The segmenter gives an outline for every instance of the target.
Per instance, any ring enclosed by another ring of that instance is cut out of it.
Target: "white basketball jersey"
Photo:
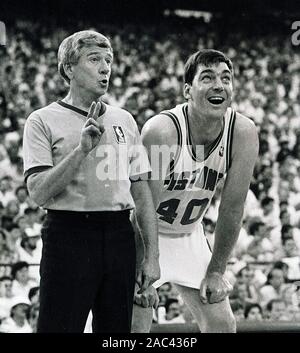
[[[201,222],[210,204],[216,189],[217,184],[225,175],[230,166],[232,141],[235,118],[235,112],[230,108],[228,108],[223,119],[223,127],[221,132],[214,142],[205,158],[197,159],[201,153],[201,146],[197,146],[196,152],[192,146],[188,117],[187,112],[188,107],[186,103],[178,105],[171,110],[161,112],[174,122],[178,135],[178,144],[177,153],[171,161],[164,183],[163,189],[160,194],[159,205],[157,209],[159,233],[163,235],[176,235],[192,233],[197,223]]]

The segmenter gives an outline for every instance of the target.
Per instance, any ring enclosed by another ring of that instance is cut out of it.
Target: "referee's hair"
[[[81,54],[81,50],[83,47],[87,47],[95,45],[102,48],[108,48],[113,54],[113,50],[110,42],[108,38],[101,34],[95,31],[91,30],[83,30],[85,31],[80,31],[73,34],[64,39],[61,43],[58,50],[58,70],[63,79],[69,84],[70,80],[66,74],[64,69],[64,65],[70,65],[77,64],[79,60]]]

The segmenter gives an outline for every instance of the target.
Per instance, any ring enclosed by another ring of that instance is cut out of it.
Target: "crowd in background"
[[[182,94],[182,76],[185,61],[190,54],[201,48],[215,48],[223,51],[233,60],[235,76],[233,108],[253,120],[259,133],[260,146],[259,155],[250,189],[247,197],[242,228],[227,271],[227,275],[234,288],[230,298],[232,308],[238,320],[251,320],[300,321],[300,291],[297,286],[300,274],[300,130],[298,121],[300,116],[300,53],[291,44],[290,39],[279,32],[257,36],[248,36],[242,28],[220,32],[211,24],[200,22],[197,26],[172,27],[167,24],[148,26],[128,25],[121,29],[114,25],[103,25],[93,28],[107,35],[111,40],[114,51],[114,61],[109,91],[104,99],[107,103],[124,108],[132,114],[141,128],[147,119],[162,110],[170,108],[184,101]],[[0,332],[35,332],[38,311],[39,271],[38,265],[41,255],[41,226],[45,212],[30,199],[23,179],[22,138],[24,123],[32,111],[64,97],[68,88],[57,72],[57,49],[62,39],[75,31],[86,28],[86,26],[54,29],[41,24],[18,21],[8,31],[7,48],[0,47],[0,287]],[[161,306],[154,312],[153,321],[160,323],[181,323],[194,321],[171,284],[166,284],[158,290]],[[207,238],[213,244],[213,233],[217,218],[219,201],[217,189],[216,196],[204,220]]]

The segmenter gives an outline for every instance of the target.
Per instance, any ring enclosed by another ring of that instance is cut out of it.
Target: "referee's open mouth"
[[[103,80],[99,80],[99,82],[101,86],[105,86],[105,88],[108,84],[108,79],[101,79]]]

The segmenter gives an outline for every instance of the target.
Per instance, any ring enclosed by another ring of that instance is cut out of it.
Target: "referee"
[[[157,224],[153,202],[147,179],[150,168],[147,155],[143,148],[138,129],[133,117],[127,111],[103,103],[99,98],[107,92],[113,59],[113,51],[109,40],[101,34],[93,31],[80,31],[64,39],[58,50],[58,70],[71,87],[65,98],[33,112],[26,121],[23,141],[24,163],[24,173],[30,195],[35,202],[48,211],[42,230],[43,248],[40,270],[41,275],[40,290],[40,308],[37,332],[83,332],[89,311],[93,313],[93,332],[130,332],[135,282],[136,277],[142,291],[160,277],[158,259]],[[137,270],[134,234],[129,218],[129,213],[134,207],[136,211],[138,224],[145,239],[146,256],[142,265]]]

